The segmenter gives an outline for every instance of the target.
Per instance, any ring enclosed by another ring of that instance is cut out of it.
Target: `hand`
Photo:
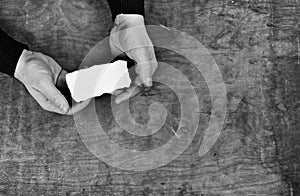
[[[43,109],[61,114],[68,115],[72,115],[86,107],[90,103],[91,99],[85,101],[74,105],[73,104],[71,109],[68,102],[66,99],[67,98],[71,104],[72,100],[65,81],[65,76],[67,72],[61,68],[55,60],[50,57],[38,52],[33,52],[24,50],[17,64],[14,76],[23,83],[29,92]],[[61,93],[63,92],[66,96],[66,97]]]
[[[24,49],[17,64],[14,76],[23,83],[29,92],[34,98],[42,108],[48,111],[64,114],[68,113],[69,109],[69,105],[66,99],[61,93],[55,86],[58,77],[62,70],[62,68],[58,65],[56,61],[49,57],[41,53],[37,52],[32,52]]]
[[[24,49],[20,58],[17,64],[14,76],[23,83],[29,92],[43,109],[61,114],[65,114],[69,112],[69,105],[66,99],[61,93],[55,86],[55,84],[62,69],[55,60],[41,53],[37,52],[32,52]]]
[[[75,103],[75,101],[73,101],[71,94],[66,82],[66,76],[67,72],[64,70],[62,70],[58,77],[56,84],[57,89],[62,93],[67,100],[70,106],[72,106],[69,111],[66,115],[72,115],[82,110],[83,109],[91,102],[92,98],[89,99],[78,103]],[[84,69],[89,67],[86,66],[82,67],[84,68]]]
[[[115,101],[117,104],[122,102],[137,94],[140,90],[139,86],[143,85],[146,87],[152,87],[152,77],[158,66],[154,50],[153,45],[148,35],[145,27],[144,20],[143,16],[139,15],[129,14],[121,14],[116,17],[115,21],[115,25],[111,32],[109,41],[112,54],[116,56],[120,54],[125,52],[128,57],[134,60],[138,64],[134,67],[138,75],[135,79],[134,84],[125,91],[114,93],[118,95]]]

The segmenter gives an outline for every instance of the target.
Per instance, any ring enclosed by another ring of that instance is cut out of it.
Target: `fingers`
[[[40,81],[40,83],[34,88],[38,91],[46,98],[48,102],[49,102],[56,107],[60,109],[62,113],[67,113],[69,110],[69,105],[67,101],[63,95],[61,93],[55,86],[51,80],[44,79]]]
[[[152,87],[152,77],[157,67],[157,62],[155,56],[154,48],[146,29],[143,16],[137,15],[128,15],[120,15],[116,18],[115,23],[116,25],[111,32],[110,39],[110,45],[113,50],[117,51],[116,49],[126,53],[128,57],[136,61],[137,65],[136,70],[140,77],[142,84],[147,87]]]
[[[142,83],[143,84],[147,87],[151,87],[152,85],[152,69],[150,64],[149,63],[145,63],[141,64],[141,63],[137,65],[138,67],[138,73],[140,77],[140,79]]]
[[[74,105],[72,105],[72,107],[66,115],[73,115],[78,112],[82,110],[89,105],[89,104],[93,98],[91,98],[87,100]]]
[[[137,59],[136,71],[140,78],[142,84],[147,87],[151,87],[153,85],[152,78],[152,77],[158,66],[158,64],[154,54],[152,55],[152,59],[145,57],[150,55],[144,55],[144,57],[139,57],[138,61]],[[141,53],[141,55],[139,56],[141,56],[145,53]],[[143,59],[145,60],[142,60]]]
[[[119,104],[124,101],[127,100],[136,95],[141,91],[141,87],[137,86],[132,86],[126,90],[122,93],[121,93],[116,97],[115,102],[117,104]]]
[[[118,89],[120,90],[116,90],[111,94],[113,94],[117,97],[115,101],[116,104],[120,104],[120,103],[129,99],[133,97],[138,94],[138,93],[142,91],[142,88],[140,87],[142,84],[142,82],[139,76],[137,76],[135,80],[133,85],[127,89],[126,90]]]
[[[45,96],[35,89],[33,88],[28,89],[29,92],[32,96],[43,109],[48,111],[57,113],[61,114],[65,114],[61,109],[52,104]]]
[[[86,65],[82,65],[84,66],[81,66],[80,71],[82,69],[86,69],[90,67],[91,66]]]
[[[125,90],[119,89],[116,90],[111,93],[112,94],[116,96],[123,92]]]

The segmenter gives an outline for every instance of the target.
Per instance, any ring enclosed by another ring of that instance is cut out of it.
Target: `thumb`
[[[66,113],[69,111],[69,105],[67,101],[63,95],[61,93],[55,86],[51,80],[47,80],[45,79],[40,82],[40,83],[36,88],[40,93],[46,97],[49,101],[63,112]]]
[[[137,62],[136,69],[137,74],[138,74],[140,79],[142,83],[143,84],[147,87],[151,87],[152,85],[152,73],[153,73],[151,64],[148,60],[148,62],[144,61],[142,62]]]
[[[142,83],[147,87],[151,87],[152,85],[152,77],[158,66],[158,65],[154,52],[153,48],[147,49],[149,48],[146,47],[142,48],[138,48],[133,50],[132,53],[135,55],[131,55],[136,58],[132,58],[136,61],[137,65],[136,66],[136,71],[139,76]]]
[[[32,96],[43,109],[48,111],[57,113],[62,114],[66,114],[63,112],[58,108],[49,102],[49,100],[42,94],[37,90],[34,88],[27,88],[27,89]]]

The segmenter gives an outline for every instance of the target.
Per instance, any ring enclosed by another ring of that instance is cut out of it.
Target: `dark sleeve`
[[[0,72],[4,73],[11,76],[14,76],[15,69],[20,56],[21,56],[22,52],[24,49],[28,49],[28,46],[19,42],[15,40],[7,34],[0,28]]]
[[[112,20],[114,21],[116,16],[119,14],[139,14],[145,16],[144,9],[144,0],[107,0],[109,4],[112,15]]]

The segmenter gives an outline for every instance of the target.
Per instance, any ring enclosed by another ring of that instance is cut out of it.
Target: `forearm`
[[[15,40],[7,34],[1,29],[0,30],[0,72],[7,74],[7,75],[14,76],[15,69],[20,56],[21,56],[22,52],[24,49],[28,49],[28,46],[19,42]]]
[[[139,14],[144,16],[145,15],[144,10],[144,0],[107,0],[109,4],[112,16],[112,20],[114,21],[116,16],[119,14]]]

